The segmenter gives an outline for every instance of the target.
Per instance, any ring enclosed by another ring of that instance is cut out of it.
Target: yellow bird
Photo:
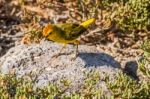
[[[47,39],[55,42],[62,43],[65,45],[68,44],[72,44],[76,45],[77,49],[76,47],[76,55],[77,57],[78,49],[78,45],[80,42],[76,39],[85,32],[90,24],[94,23],[95,19],[93,18],[90,19],[85,21],[80,24],[72,23],[56,24],[49,24],[44,27],[43,32],[43,36]],[[60,50],[60,54],[62,50],[65,46]],[[56,56],[58,56],[57,54]]]

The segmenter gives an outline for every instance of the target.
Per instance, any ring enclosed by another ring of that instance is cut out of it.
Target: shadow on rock
[[[86,64],[85,67],[91,67],[96,66],[94,67],[101,66],[105,66],[103,65],[108,66],[110,66],[116,68],[121,68],[120,64],[115,60],[114,59],[113,57],[105,53],[87,53],[81,52],[80,54],[79,52],[79,56],[82,60],[83,58],[83,62],[84,60]]]

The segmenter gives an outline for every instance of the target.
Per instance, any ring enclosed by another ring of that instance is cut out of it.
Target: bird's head
[[[45,26],[43,30],[43,36],[45,36],[45,37],[52,33],[53,29],[53,26],[50,24],[49,24]]]

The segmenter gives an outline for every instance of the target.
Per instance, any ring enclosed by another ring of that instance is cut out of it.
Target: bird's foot
[[[72,54],[71,57],[71,61],[77,60],[76,59],[78,56],[78,54]]]

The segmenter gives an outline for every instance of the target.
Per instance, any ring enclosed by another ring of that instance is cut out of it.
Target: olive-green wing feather
[[[72,30],[73,29],[77,27],[78,26],[80,25],[78,24],[66,23],[64,24],[57,24],[56,26],[60,28],[64,31],[66,31],[67,34],[71,32]]]
[[[79,26],[73,29],[72,30],[69,34],[67,38],[65,39],[69,40],[78,38],[78,37],[86,31],[86,27],[85,29],[83,26]]]
[[[66,40],[72,40],[77,38],[86,30],[83,26],[79,26],[79,24],[76,24],[69,23],[65,24],[57,24],[57,27],[61,28],[61,30],[65,32],[62,32],[66,34],[63,35]]]

